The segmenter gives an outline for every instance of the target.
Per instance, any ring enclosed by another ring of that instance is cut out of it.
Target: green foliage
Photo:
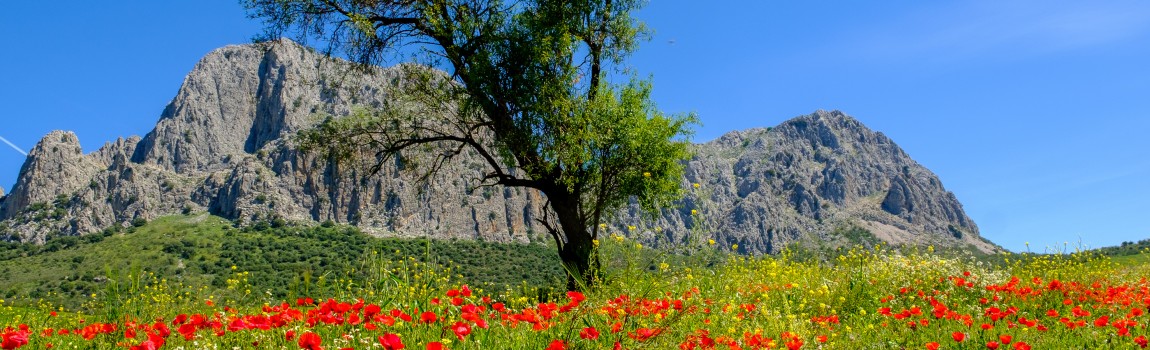
[[[1103,247],[1101,248],[1095,249],[1098,253],[1109,256],[1126,256],[1142,254],[1150,250],[1150,239],[1145,239],[1135,242],[1127,241],[1123,242],[1118,246]]]
[[[882,243],[873,233],[866,229],[856,225],[846,225],[844,226],[836,227],[831,233],[832,236],[837,236],[846,238],[852,245],[861,245],[869,248]]]
[[[800,260],[790,253],[757,257],[729,255],[711,244],[692,247],[701,258],[661,259],[669,255],[616,235],[599,243],[613,277],[586,294],[500,293],[472,286],[465,295],[457,280],[440,269],[405,258],[378,265],[382,254],[369,253],[352,274],[371,274],[364,284],[336,274],[310,275],[315,285],[326,279],[330,287],[311,294],[322,306],[299,304],[249,290],[262,278],[259,273],[228,269],[223,289],[182,292],[137,265],[108,273],[105,303],[78,312],[46,303],[13,306],[9,301],[0,302],[0,327],[13,331],[24,325],[31,331],[26,348],[123,349],[145,341],[154,321],[172,325],[166,348],[254,348],[297,349],[301,334],[318,334],[325,348],[380,348],[380,335],[400,336],[407,349],[426,349],[430,342],[447,343],[453,349],[541,349],[562,341],[569,349],[625,348],[629,349],[750,348],[859,349],[922,349],[939,344],[945,349],[1045,349],[1137,349],[1148,334],[1144,323],[1150,265],[1121,266],[1094,252],[1044,255],[999,255],[995,264],[921,251],[902,251],[883,246],[847,248],[825,260]],[[262,232],[217,227],[234,235],[311,239],[312,231]],[[391,308],[411,315],[414,322],[372,322],[366,311],[375,306],[386,315]],[[216,328],[194,329],[187,340],[175,325],[188,324],[180,315],[221,321]],[[85,339],[76,329],[113,327],[114,331]],[[281,318],[284,323],[254,324],[245,322],[296,313],[306,316]],[[417,254],[429,255],[426,241],[407,241]],[[359,240],[357,235],[338,230],[321,233],[341,239]],[[421,322],[416,310],[436,315],[435,321]],[[46,335],[44,329],[69,330],[68,334]],[[599,337],[579,335],[588,328],[594,328]],[[139,230],[138,235],[148,235],[155,222]],[[182,247],[187,236],[172,242]],[[542,327],[526,320],[547,321]]]
[[[131,234],[95,234],[55,238],[43,245],[0,242],[0,297],[33,296],[76,308],[96,293],[103,293],[112,279],[126,277],[164,279],[190,286],[210,286],[208,293],[221,294],[235,271],[251,272],[250,289],[279,299],[319,289],[314,277],[325,276],[329,280],[341,279],[362,285],[371,277],[366,264],[375,260],[400,260],[411,257],[438,268],[451,268],[462,281],[491,290],[519,289],[524,285],[545,289],[560,289],[563,272],[552,262],[557,259],[554,250],[542,245],[535,245],[419,239],[377,238],[362,233],[352,227],[341,227],[333,224],[314,227],[272,226],[233,228],[230,222],[218,217],[200,215],[163,217],[143,225]]]
[[[361,64],[375,64],[399,46],[417,43],[431,66],[445,68],[448,74],[412,65],[405,66],[404,81],[392,85],[394,99],[373,110],[360,110],[345,118],[328,117],[317,129],[301,133],[303,149],[321,148],[331,160],[341,161],[369,154],[375,172],[401,152],[421,152],[435,157],[424,170],[424,179],[464,150],[474,152],[485,162],[480,184],[534,188],[547,196],[557,224],[544,221],[572,278],[589,277],[597,267],[590,242],[598,238],[598,225],[605,215],[634,199],[650,212],[678,197],[691,126],[697,122],[695,115],[665,115],[650,101],[651,82],[633,78],[626,84],[609,83],[610,71],[620,67],[645,36],[645,27],[632,16],[644,1],[626,0],[479,2],[466,0],[386,2],[346,0],[248,0],[243,2],[252,16],[266,21],[267,38],[277,39],[286,32],[296,32],[303,41],[316,36]],[[405,169],[410,157],[402,157]]]

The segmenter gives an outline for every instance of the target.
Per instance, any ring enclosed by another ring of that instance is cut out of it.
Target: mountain
[[[664,211],[654,224],[672,229],[668,237],[684,231],[678,228],[698,225],[714,235],[716,240],[736,244],[742,252],[775,252],[793,242],[832,242],[847,239],[833,233],[861,229],[866,237],[853,237],[901,244],[959,246],[990,252],[1000,249],[979,236],[978,229],[952,193],[945,190],[937,176],[913,160],[889,138],[864,126],[861,122],[839,111],[818,111],[812,114],[796,117],[775,127],[732,132],[695,147],[696,156],[687,163],[686,182],[699,184],[681,209]],[[637,220],[640,213],[630,211],[625,217]],[[690,209],[700,213],[692,216]]]
[[[29,154],[10,193],[0,198],[0,234],[11,240],[42,242],[56,235],[80,235],[173,213],[205,211],[238,221],[332,221],[357,225],[372,234],[388,236],[424,236],[524,242],[544,239],[536,221],[546,200],[537,192],[520,189],[475,188],[482,163],[475,155],[458,157],[427,182],[416,181],[402,159],[367,178],[361,168],[337,163],[298,151],[292,136],[320,122],[319,114],[346,115],[356,106],[375,107],[388,99],[388,87],[405,79],[399,68],[371,68],[368,72],[289,41],[265,44],[230,46],[213,51],[199,61],[149,134],[114,141],[87,155],[72,132],[54,131],[43,138]],[[839,111],[818,111],[769,128],[732,132],[710,142],[695,145],[696,156],[688,162],[683,184],[691,194],[651,220],[632,207],[616,214],[612,231],[631,235],[655,245],[679,242],[701,234],[746,253],[772,253],[794,242],[820,243],[856,239],[963,247],[988,252],[1000,249],[979,236],[978,228],[933,173],[918,164],[888,138]]]

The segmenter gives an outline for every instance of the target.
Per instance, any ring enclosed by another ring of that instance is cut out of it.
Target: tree
[[[380,64],[389,55],[416,51],[427,65],[444,71],[405,65],[408,78],[397,86],[403,97],[372,110],[362,109],[345,118],[327,118],[319,127],[303,134],[304,145],[320,146],[339,158],[366,153],[375,155],[376,170],[387,160],[404,152],[433,149],[439,153],[426,172],[430,175],[455,156],[467,151],[478,155],[486,163],[478,185],[532,188],[546,196],[550,214],[539,220],[556,242],[570,289],[584,289],[596,283],[600,264],[596,247],[604,217],[634,201],[650,213],[680,195],[683,161],[689,157],[688,140],[695,115],[668,115],[660,112],[650,100],[651,82],[633,78],[622,84],[610,83],[610,72],[623,72],[623,62],[645,35],[643,25],[630,15],[643,4],[638,0],[529,0],[509,2],[481,0],[243,0],[250,16],[266,21],[265,39],[275,39],[292,32],[301,43],[315,37],[327,44],[326,53],[339,52],[364,65]]]

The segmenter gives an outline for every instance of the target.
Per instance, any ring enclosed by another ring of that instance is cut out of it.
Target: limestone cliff
[[[977,227],[951,192],[946,191],[938,177],[912,159],[886,136],[868,129],[857,120],[837,111],[819,111],[813,114],[794,118],[775,127],[733,132],[696,147],[696,156],[688,162],[684,185],[692,189],[681,207],[665,210],[660,218],[647,224],[649,228],[660,227],[666,242],[682,241],[693,229],[711,233],[724,246],[738,245],[739,250],[747,252],[776,252],[793,241],[824,242],[845,239],[829,235],[837,228],[860,227],[872,232],[877,238],[891,243],[936,244],[951,246],[971,246],[984,251],[994,251],[996,247],[979,237]],[[621,214],[621,221],[641,221],[635,212]]]
[[[40,242],[55,234],[74,235],[95,232],[107,226],[187,211],[204,211],[241,221],[281,219],[300,222],[331,221],[355,224],[374,234],[471,238],[499,241],[528,241],[542,238],[534,220],[545,200],[536,192],[519,189],[475,188],[479,157],[462,155],[426,183],[413,179],[400,158],[369,178],[358,168],[338,164],[297,151],[291,136],[319,122],[317,114],[346,115],[356,106],[374,107],[387,100],[388,87],[403,80],[400,68],[373,68],[367,74],[342,61],[327,58],[299,45],[287,41],[260,45],[229,46],[209,53],[196,65],[148,135],[116,140],[85,156],[74,133],[57,131],[49,134],[31,151],[10,194],[0,197],[0,235],[19,240]],[[889,242],[963,245],[989,251],[997,248],[979,237],[978,230],[953,195],[945,190],[937,177],[912,159],[888,138],[840,112],[818,112],[769,128],[734,132],[697,146],[683,182],[691,194],[677,206],[666,208],[656,220],[643,220],[633,208],[617,214],[613,231],[630,233],[656,244],[685,241],[694,231],[750,253],[774,252],[793,241],[834,241],[830,231],[848,225],[863,227]]]

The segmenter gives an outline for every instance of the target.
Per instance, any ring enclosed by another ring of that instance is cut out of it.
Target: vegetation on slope
[[[847,250],[829,259],[797,259],[789,252],[774,256],[753,257],[725,255],[709,242],[701,242],[692,254],[670,256],[649,250],[634,241],[613,234],[597,244],[609,261],[607,277],[599,288],[584,294],[574,292],[544,300],[514,291],[500,294],[462,285],[458,273],[407,259],[368,258],[366,264],[351,265],[351,275],[368,276],[358,283],[336,281],[293,299],[252,291],[264,272],[229,271],[222,289],[212,291],[188,290],[156,277],[122,284],[123,288],[105,290],[86,312],[40,307],[10,307],[0,303],[0,335],[11,344],[33,348],[122,348],[129,346],[171,348],[395,348],[506,349],[596,349],[601,348],[700,349],[723,348],[760,349],[983,349],[1144,348],[1148,345],[1150,288],[1148,265],[1123,266],[1091,251],[1062,255],[1000,254],[993,263],[966,257],[943,257],[929,251],[903,251],[883,246]]]
[[[395,261],[410,257],[438,268],[450,268],[462,281],[493,290],[520,289],[550,289],[560,287],[563,274],[557,266],[554,248],[542,245],[508,244],[461,240],[377,238],[361,233],[356,228],[331,225],[308,227],[263,224],[237,229],[223,218],[202,214],[191,216],[172,216],[120,230],[111,229],[87,236],[55,238],[43,245],[0,242],[0,297],[11,298],[21,296],[74,306],[111,287],[109,280],[157,278],[189,286],[201,286],[213,290],[223,289],[235,271],[245,271],[259,277],[251,279],[251,289],[278,298],[291,297],[337,281],[363,283],[368,264],[384,260]]]

